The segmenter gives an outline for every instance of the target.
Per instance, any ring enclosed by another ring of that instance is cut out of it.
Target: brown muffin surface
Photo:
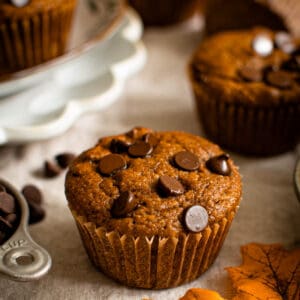
[[[220,148],[204,139],[187,133],[179,132],[153,132],[145,128],[136,128],[131,133],[101,139],[95,147],[85,152],[74,161],[69,170],[66,180],[66,195],[71,209],[77,214],[86,218],[87,222],[93,222],[98,227],[104,227],[106,231],[116,231],[120,234],[131,234],[135,236],[177,236],[181,233],[186,231],[182,220],[184,212],[187,208],[197,204],[205,208],[209,216],[209,224],[215,223],[236,211],[241,195],[241,180],[237,169],[230,158],[228,162],[231,172],[229,176],[218,175],[207,168],[207,160],[225,153]],[[112,153],[112,140],[120,140],[133,144],[144,139],[149,132],[155,141],[152,153],[145,157],[134,158],[125,151],[119,154],[126,160],[127,168],[116,172],[111,176],[103,176],[99,170],[99,163],[102,158]],[[115,219],[110,212],[114,202],[122,192],[130,191],[134,196],[137,202],[136,207],[124,217]],[[176,196],[164,196],[157,185],[159,180],[162,175],[167,175],[179,181],[184,186],[184,193]],[[195,171],[188,171],[180,169],[174,162],[174,156],[181,151],[189,151],[198,157],[200,165]]]

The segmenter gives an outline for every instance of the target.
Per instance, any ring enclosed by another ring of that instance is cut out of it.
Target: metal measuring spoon
[[[9,239],[0,246],[0,272],[18,281],[26,281],[37,280],[48,272],[52,264],[50,256],[47,251],[34,242],[28,231],[28,225],[29,211],[27,203],[25,199],[21,193],[9,183],[1,179],[0,180],[0,184],[4,186],[7,190],[15,199],[20,209],[20,215],[18,227]]]

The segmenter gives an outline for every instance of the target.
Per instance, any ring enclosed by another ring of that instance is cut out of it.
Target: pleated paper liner
[[[71,27],[76,1],[69,1],[60,8],[47,11],[35,15],[14,20],[7,20],[0,24],[0,68],[9,71],[15,71],[34,66],[63,54],[65,52]]]
[[[206,88],[205,83],[198,83],[190,73],[191,80],[200,121],[208,138],[225,148],[231,150],[245,154],[262,156],[279,154],[293,149],[299,141],[300,133],[300,124],[299,120],[300,110],[300,102],[296,103],[281,103],[277,105],[266,107],[246,103],[242,104],[222,99],[223,95],[219,92]]]
[[[162,26],[172,24],[186,20],[195,14],[200,9],[200,5],[199,0],[165,0],[161,1],[145,0],[129,0],[128,2],[138,11],[142,18],[144,23],[149,26],[154,25]]]
[[[161,237],[157,236],[147,237],[143,236],[139,237],[134,237],[130,235],[119,235],[116,231],[108,232],[102,227],[96,228],[95,224],[88,222],[81,216],[72,211],[84,245],[89,257],[95,266],[108,276],[121,283],[130,287],[158,289],[173,287],[191,281],[195,279],[208,269],[215,259],[222,245],[234,216],[233,211],[228,219],[224,217],[220,222],[208,227],[200,233],[194,234],[181,234],[178,238],[174,237]]]

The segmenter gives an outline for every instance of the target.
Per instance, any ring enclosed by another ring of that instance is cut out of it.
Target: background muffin
[[[221,33],[204,40],[194,55],[189,66],[189,73],[201,122],[208,137],[217,143],[225,147],[245,154],[266,155],[277,154],[291,149],[299,142],[300,128],[300,58],[299,43],[291,38],[287,33],[281,32],[277,33],[262,29],[256,29],[248,31],[241,31]]]
[[[74,9],[76,4],[76,0],[65,0],[67,1],[53,0],[49,1],[45,0],[31,0],[21,7],[17,7],[9,1],[0,1],[0,67],[1,71],[15,71],[34,66],[41,63],[56,57],[64,53],[66,49],[69,34],[71,27]]]
[[[66,197],[80,232],[83,243],[93,263],[108,276],[128,286],[159,289],[175,286],[195,279],[210,266],[219,252],[236,211],[241,197],[241,185],[240,176],[231,159],[217,146],[200,137],[181,132],[153,132],[144,128],[136,128],[127,134],[104,138],[93,148],[80,155],[71,166],[66,178]]]
[[[200,4],[201,0],[184,0],[186,1],[178,0],[163,0],[159,1],[143,0],[128,0],[129,4],[137,10],[141,16],[145,25],[168,25],[183,21],[187,19],[196,13],[200,8]]]
[[[264,26],[276,30],[282,30],[289,31],[296,36],[300,36],[300,1],[296,0],[262,0],[258,1],[254,0],[208,0],[206,6],[206,32],[209,34],[215,33],[221,31],[237,29],[249,29],[255,26]]]

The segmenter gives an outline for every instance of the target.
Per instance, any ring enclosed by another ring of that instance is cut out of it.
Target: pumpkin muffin
[[[300,0],[251,0],[207,0],[205,12],[206,20],[206,30],[207,34],[213,34],[220,31],[243,29],[249,29],[255,26],[262,26],[267,27],[273,30],[279,30],[290,31],[293,35],[300,36]]]
[[[293,149],[299,140],[300,130],[300,56],[299,41],[295,40],[286,32],[276,32],[261,28],[251,30],[226,32],[217,34],[204,40],[192,57],[189,67],[189,74],[201,122],[208,137],[225,148],[246,154],[263,155],[271,155],[281,153]]]
[[[72,164],[67,174],[65,186],[68,203],[79,230],[84,245],[93,264],[104,273],[119,282],[131,287],[161,289],[176,286],[194,279],[203,273],[213,262],[219,252],[239,204],[241,196],[241,181],[239,173],[232,160],[217,146],[200,137],[182,132],[154,132],[145,128],[134,128],[130,133],[100,139],[96,146],[80,155]]]
[[[201,0],[184,0],[186,1],[178,0],[162,0],[158,1],[148,0],[128,0],[129,4],[136,9],[141,16],[143,21],[145,25],[154,26],[160,26],[169,25],[180,22],[186,20],[192,16],[200,10],[200,6]]]
[[[9,1],[0,1],[0,68],[1,72],[6,72],[15,71],[34,66],[54,58],[64,53],[66,49],[74,11],[76,4],[76,0],[68,0],[64,1],[56,0],[13,0]]]

